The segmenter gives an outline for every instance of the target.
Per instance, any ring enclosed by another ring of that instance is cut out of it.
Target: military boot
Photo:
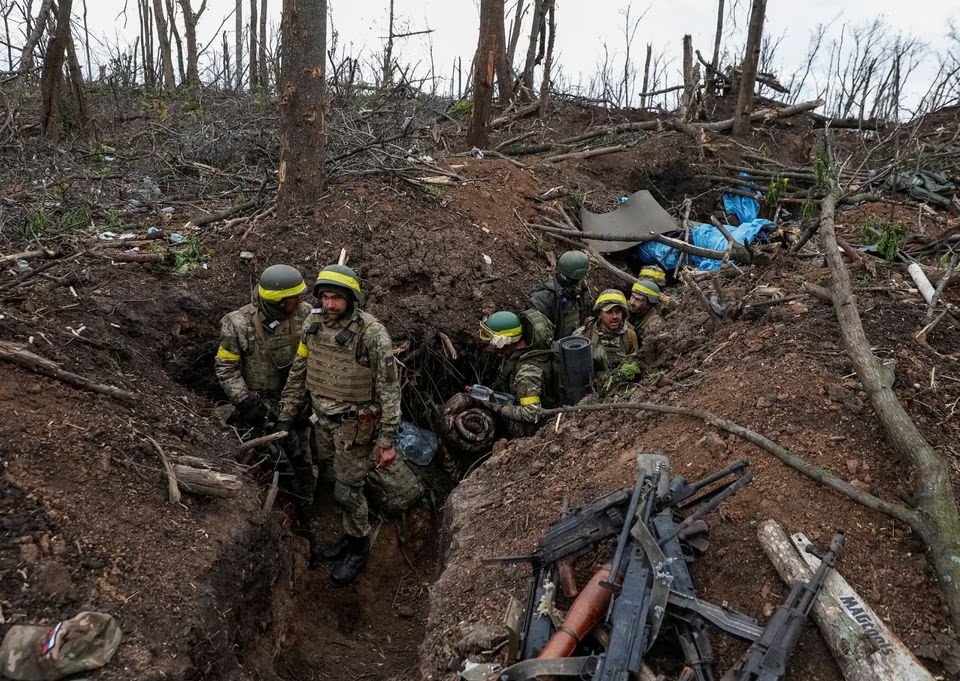
[[[369,537],[349,537],[350,543],[349,552],[332,570],[330,578],[334,585],[341,586],[350,583],[362,572],[368,561],[370,553],[370,542]]]
[[[329,545],[321,550],[314,552],[311,558],[311,567],[317,567],[314,563],[325,562],[334,562],[342,560],[349,555],[353,542],[356,538],[344,534],[336,543]]]

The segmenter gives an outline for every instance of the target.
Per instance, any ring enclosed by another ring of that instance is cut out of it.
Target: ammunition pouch
[[[380,408],[375,406],[368,406],[358,409],[354,409],[339,416],[340,423],[337,432],[337,436],[346,446],[371,444],[376,438],[379,424]]]

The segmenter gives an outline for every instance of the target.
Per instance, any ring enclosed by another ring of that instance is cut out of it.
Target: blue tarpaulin
[[[642,264],[656,264],[667,270],[675,268],[682,253],[667,245],[652,241],[640,243],[636,248],[636,252]],[[699,247],[722,251],[727,250],[727,240],[715,226],[697,223],[690,228],[690,243]],[[766,237],[773,225],[771,221],[761,218],[735,226],[726,226],[736,242],[750,244]],[[700,270],[716,270],[720,268],[721,261],[686,255],[688,264]]]
[[[755,198],[729,194],[723,194],[722,199],[723,208],[726,212],[735,215],[741,225],[755,220],[759,217],[760,204],[758,200],[763,194],[746,186],[740,186],[739,189],[746,192],[755,194]],[[740,172],[738,176],[748,179],[752,178],[747,172]]]

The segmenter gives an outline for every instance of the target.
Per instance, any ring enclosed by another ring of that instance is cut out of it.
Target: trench
[[[460,461],[456,466],[437,454],[426,467],[415,467],[427,491],[422,501],[399,517],[372,517],[376,534],[368,566],[354,583],[336,588],[328,578],[331,565],[308,570],[309,545],[298,533],[293,505],[280,494],[275,512],[266,525],[254,526],[223,549],[207,575],[210,621],[196,625],[189,653],[198,678],[233,678],[239,670],[253,671],[254,677],[295,681],[354,679],[410,679],[419,677],[419,650],[428,616],[428,589],[442,570],[441,507],[463,472],[478,461]],[[436,432],[443,401],[469,384],[493,381],[499,365],[468,333],[450,339],[457,350],[452,356],[439,337],[412,340],[403,355],[403,419]],[[226,400],[211,369],[217,345],[215,329],[208,335],[177,336],[163,351],[167,372],[177,383],[215,405]],[[340,534],[339,515],[332,498],[332,484],[324,481],[318,494],[321,530],[320,542],[335,541]],[[271,475],[261,475],[251,479],[263,497]]]

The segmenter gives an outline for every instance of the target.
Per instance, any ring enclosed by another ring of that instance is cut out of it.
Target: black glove
[[[304,458],[304,452],[299,434],[292,426],[292,424],[286,421],[278,421],[275,426],[276,432],[286,432],[286,437],[281,441],[281,445],[287,457],[292,463],[296,463]]]
[[[245,425],[252,427],[262,427],[268,414],[268,410],[265,404],[260,400],[259,396],[256,392],[252,392],[237,405],[236,410],[238,420]]]

